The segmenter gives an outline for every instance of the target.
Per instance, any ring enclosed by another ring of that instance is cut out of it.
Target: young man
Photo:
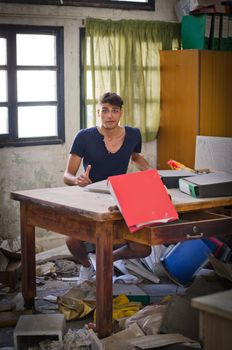
[[[119,125],[122,112],[123,101],[121,97],[115,93],[107,92],[102,97],[97,112],[101,122],[100,126],[80,130],[75,137],[71,149],[70,154],[64,176],[64,182],[68,185],[75,185],[83,187],[95,182],[107,179],[109,176],[122,174],[127,172],[128,167],[130,160],[135,164],[139,170],[145,170],[151,167],[141,154],[141,135],[139,129],[127,126],[123,127]],[[82,264],[80,271],[80,279],[89,279],[93,273],[93,269],[89,260],[88,256],[84,243],[71,237],[66,240],[67,246],[77,262]],[[114,260],[135,258],[148,256],[151,252],[151,247],[140,244],[129,242],[123,246],[114,250],[113,255]],[[82,159],[85,172],[78,176],[76,176],[82,161]]]

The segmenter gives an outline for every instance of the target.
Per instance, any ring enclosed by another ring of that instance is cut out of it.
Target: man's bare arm
[[[131,157],[132,164],[133,162],[139,170],[144,170],[151,169],[152,167],[143,156],[142,154],[138,153],[136,153],[134,152]]]
[[[93,183],[92,182],[89,177],[89,173],[91,168],[91,165],[89,165],[84,173],[78,176],[76,176],[76,174],[80,168],[81,162],[82,159],[78,156],[72,153],[69,157],[64,175],[64,183],[68,185],[73,186],[77,185],[83,187],[91,183]]]

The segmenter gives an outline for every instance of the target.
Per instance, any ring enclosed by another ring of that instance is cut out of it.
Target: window
[[[108,8],[132,9],[139,10],[155,10],[155,0],[87,0],[89,1],[83,0],[29,0],[7,0],[4,2],[11,3],[24,3],[36,5],[37,4],[47,5],[66,6],[74,6],[87,7]]]
[[[60,143],[64,142],[64,99],[63,56],[63,28],[26,26],[16,26],[0,25],[0,137],[0,146],[19,146],[49,144]]]
[[[86,2],[85,0],[78,1],[70,0],[65,0],[63,1],[64,5],[66,3],[67,5],[73,3],[71,4],[79,3],[79,6],[90,6],[114,8],[126,9],[145,10],[155,10],[155,0],[100,0],[102,1],[94,0]]]
[[[155,8],[155,1],[153,0],[112,0],[108,2],[110,2],[116,6],[118,2],[123,8],[123,6],[130,7],[135,7],[133,8],[140,7],[138,8],[143,9],[154,10]]]

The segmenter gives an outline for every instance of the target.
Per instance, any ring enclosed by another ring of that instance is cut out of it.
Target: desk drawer
[[[190,239],[195,239],[204,238],[210,236],[223,236],[227,235],[232,234],[232,217],[209,212],[207,211],[200,212],[188,212],[179,214],[180,220],[170,223],[152,227],[147,227],[141,230],[134,233],[126,233],[124,236],[125,239],[142,243],[152,245],[167,243],[175,243],[183,240]]]

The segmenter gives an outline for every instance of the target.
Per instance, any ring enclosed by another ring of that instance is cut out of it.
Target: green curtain
[[[110,91],[118,93],[124,99],[124,113],[122,121],[122,125],[128,125],[140,128],[142,134],[143,142],[150,141],[155,138],[159,127],[160,93],[160,73],[159,50],[180,49],[180,24],[155,21],[121,20],[119,21],[103,20],[88,18],[86,21],[86,55],[84,60],[85,80],[85,96],[87,109],[91,116],[87,116],[92,124],[96,124],[96,109],[99,98],[105,92]]]

